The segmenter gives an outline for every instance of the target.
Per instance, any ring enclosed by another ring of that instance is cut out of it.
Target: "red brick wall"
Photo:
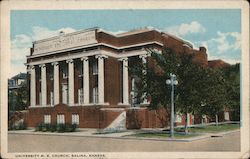
[[[36,66],[36,78],[35,76],[36,80],[36,104],[39,105],[39,94],[41,87],[40,77],[41,75],[41,70],[39,66]]]
[[[79,121],[80,123],[79,128],[104,128],[110,125],[124,110],[115,110],[103,109],[99,106],[74,106],[70,107],[66,105],[60,104],[54,107],[33,108],[29,108],[27,115],[25,118],[25,122],[27,123],[28,127],[35,127],[39,123],[44,122],[44,115],[51,115],[51,123],[56,123],[57,119],[57,114],[64,114],[65,118],[65,123],[72,123],[72,114],[79,114]],[[169,116],[165,109],[154,110],[150,110],[146,109],[126,109],[126,125],[128,129],[143,128],[154,128],[167,127],[169,120]]]
[[[117,106],[117,103],[121,102],[120,99],[121,94],[120,85],[122,85],[121,80],[122,76],[120,73],[121,66],[121,62],[114,58],[110,57],[106,59],[105,58],[104,71],[104,100],[105,102],[109,102],[110,105]]]
[[[82,61],[79,60],[81,59],[78,59],[74,61],[74,102],[77,103],[78,103],[78,89],[82,88],[82,84],[83,80],[82,81],[82,76],[79,76],[81,72],[80,71],[80,67],[82,67]]]
[[[169,116],[165,109],[163,108],[162,108],[158,110],[150,110],[146,108],[144,109],[127,109],[127,119],[126,124],[128,129],[148,128],[160,128],[165,127],[169,125]]]
[[[47,89],[47,104],[50,104],[51,102],[51,96],[50,92],[53,91],[53,79],[52,81],[50,77],[52,76],[53,78],[53,66],[49,63],[50,64],[46,64],[46,75]]]
[[[105,128],[109,126],[123,111],[121,110],[115,110],[105,109],[101,109],[100,112],[100,123],[99,128]]]

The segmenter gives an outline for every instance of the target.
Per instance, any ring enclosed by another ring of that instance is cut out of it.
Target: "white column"
[[[46,65],[44,64],[42,64],[40,65],[41,69],[41,104],[42,106],[46,106],[47,104],[47,87],[46,72]]]
[[[68,63],[68,99],[69,97],[68,102],[70,106],[74,105],[74,63],[72,59],[70,60],[65,61]]]
[[[53,62],[52,65],[54,66],[53,79],[53,86],[54,84],[53,88],[54,104],[55,105],[59,104],[59,66],[58,62]]]
[[[36,77],[35,66],[30,66],[30,106],[35,106],[36,104]]]
[[[122,61],[123,73],[123,104],[125,105],[129,105],[129,100],[128,96],[129,97],[128,82],[128,58],[122,58],[118,60]]]
[[[146,58],[150,55],[146,54],[142,54],[144,55],[140,55],[139,58],[143,59],[142,60],[143,65],[146,65],[147,61],[147,59]],[[144,98],[142,103],[140,104],[149,104],[149,103],[145,97],[146,97],[146,94],[144,94],[143,97]],[[146,74],[147,73],[146,70],[142,70],[143,74]]]
[[[80,59],[83,61],[83,98],[84,96],[83,102],[84,104],[88,104],[89,102],[89,64],[88,57],[84,57]]]
[[[95,56],[98,60],[98,103],[100,104],[104,104],[104,58],[107,58],[107,56],[103,55],[97,55]]]

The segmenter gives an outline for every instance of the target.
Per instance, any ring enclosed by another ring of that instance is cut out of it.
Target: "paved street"
[[[240,131],[236,132],[225,135],[222,137],[209,138],[190,142],[172,141],[160,141],[128,139],[102,138],[89,137],[71,136],[59,136],[41,135],[19,134],[8,134],[8,146],[9,152],[91,152],[95,152],[99,151],[106,152],[133,152],[138,151],[142,152],[171,151],[240,151]]]

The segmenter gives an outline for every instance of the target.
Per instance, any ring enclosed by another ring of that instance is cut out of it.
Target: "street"
[[[228,134],[221,137],[216,137],[203,139],[190,142],[172,141],[158,141],[146,140],[126,139],[104,138],[87,137],[71,136],[59,136],[41,135],[19,134],[8,134],[8,148],[9,152],[99,152],[138,152],[150,152],[187,151],[240,151],[240,131]]]

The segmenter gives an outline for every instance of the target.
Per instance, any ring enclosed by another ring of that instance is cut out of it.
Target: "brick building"
[[[145,100],[139,103],[136,97],[136,88],[135,84],[136,76],[130,73],[127,66],[131,67],[137,62],[147,63],[150,57],[145,48],[155,49],[161,51],[164,46],[170,47],[177,53],[185,52],[189,54],[194,54],[194,62],[208,66],[206,50],[203,46],[198,50],[193,49],[193,46],[189,43],[172,35],[152,29],[145,28],[131,31],[124,33],[115,35],[99,28],[93,28],[85,30],[67,34],[62,33],[58,36],[34,42],[29,56],[27,56],[27,63],[30,94],[30,102],[26,121],[29,127],[35,127],[39,122],[52,123],[78,123],[81,128],[106,128],[120,121],[125,120],[125,128],[138,128],[163,127],[167,125],[167,111],[163,109],[155,110],[150,110],[146,108],[150,101]],[[193,123],[194,116],[190,115],[190,124]],[[183,122],[182,118],[178,117],[179,122]]]

